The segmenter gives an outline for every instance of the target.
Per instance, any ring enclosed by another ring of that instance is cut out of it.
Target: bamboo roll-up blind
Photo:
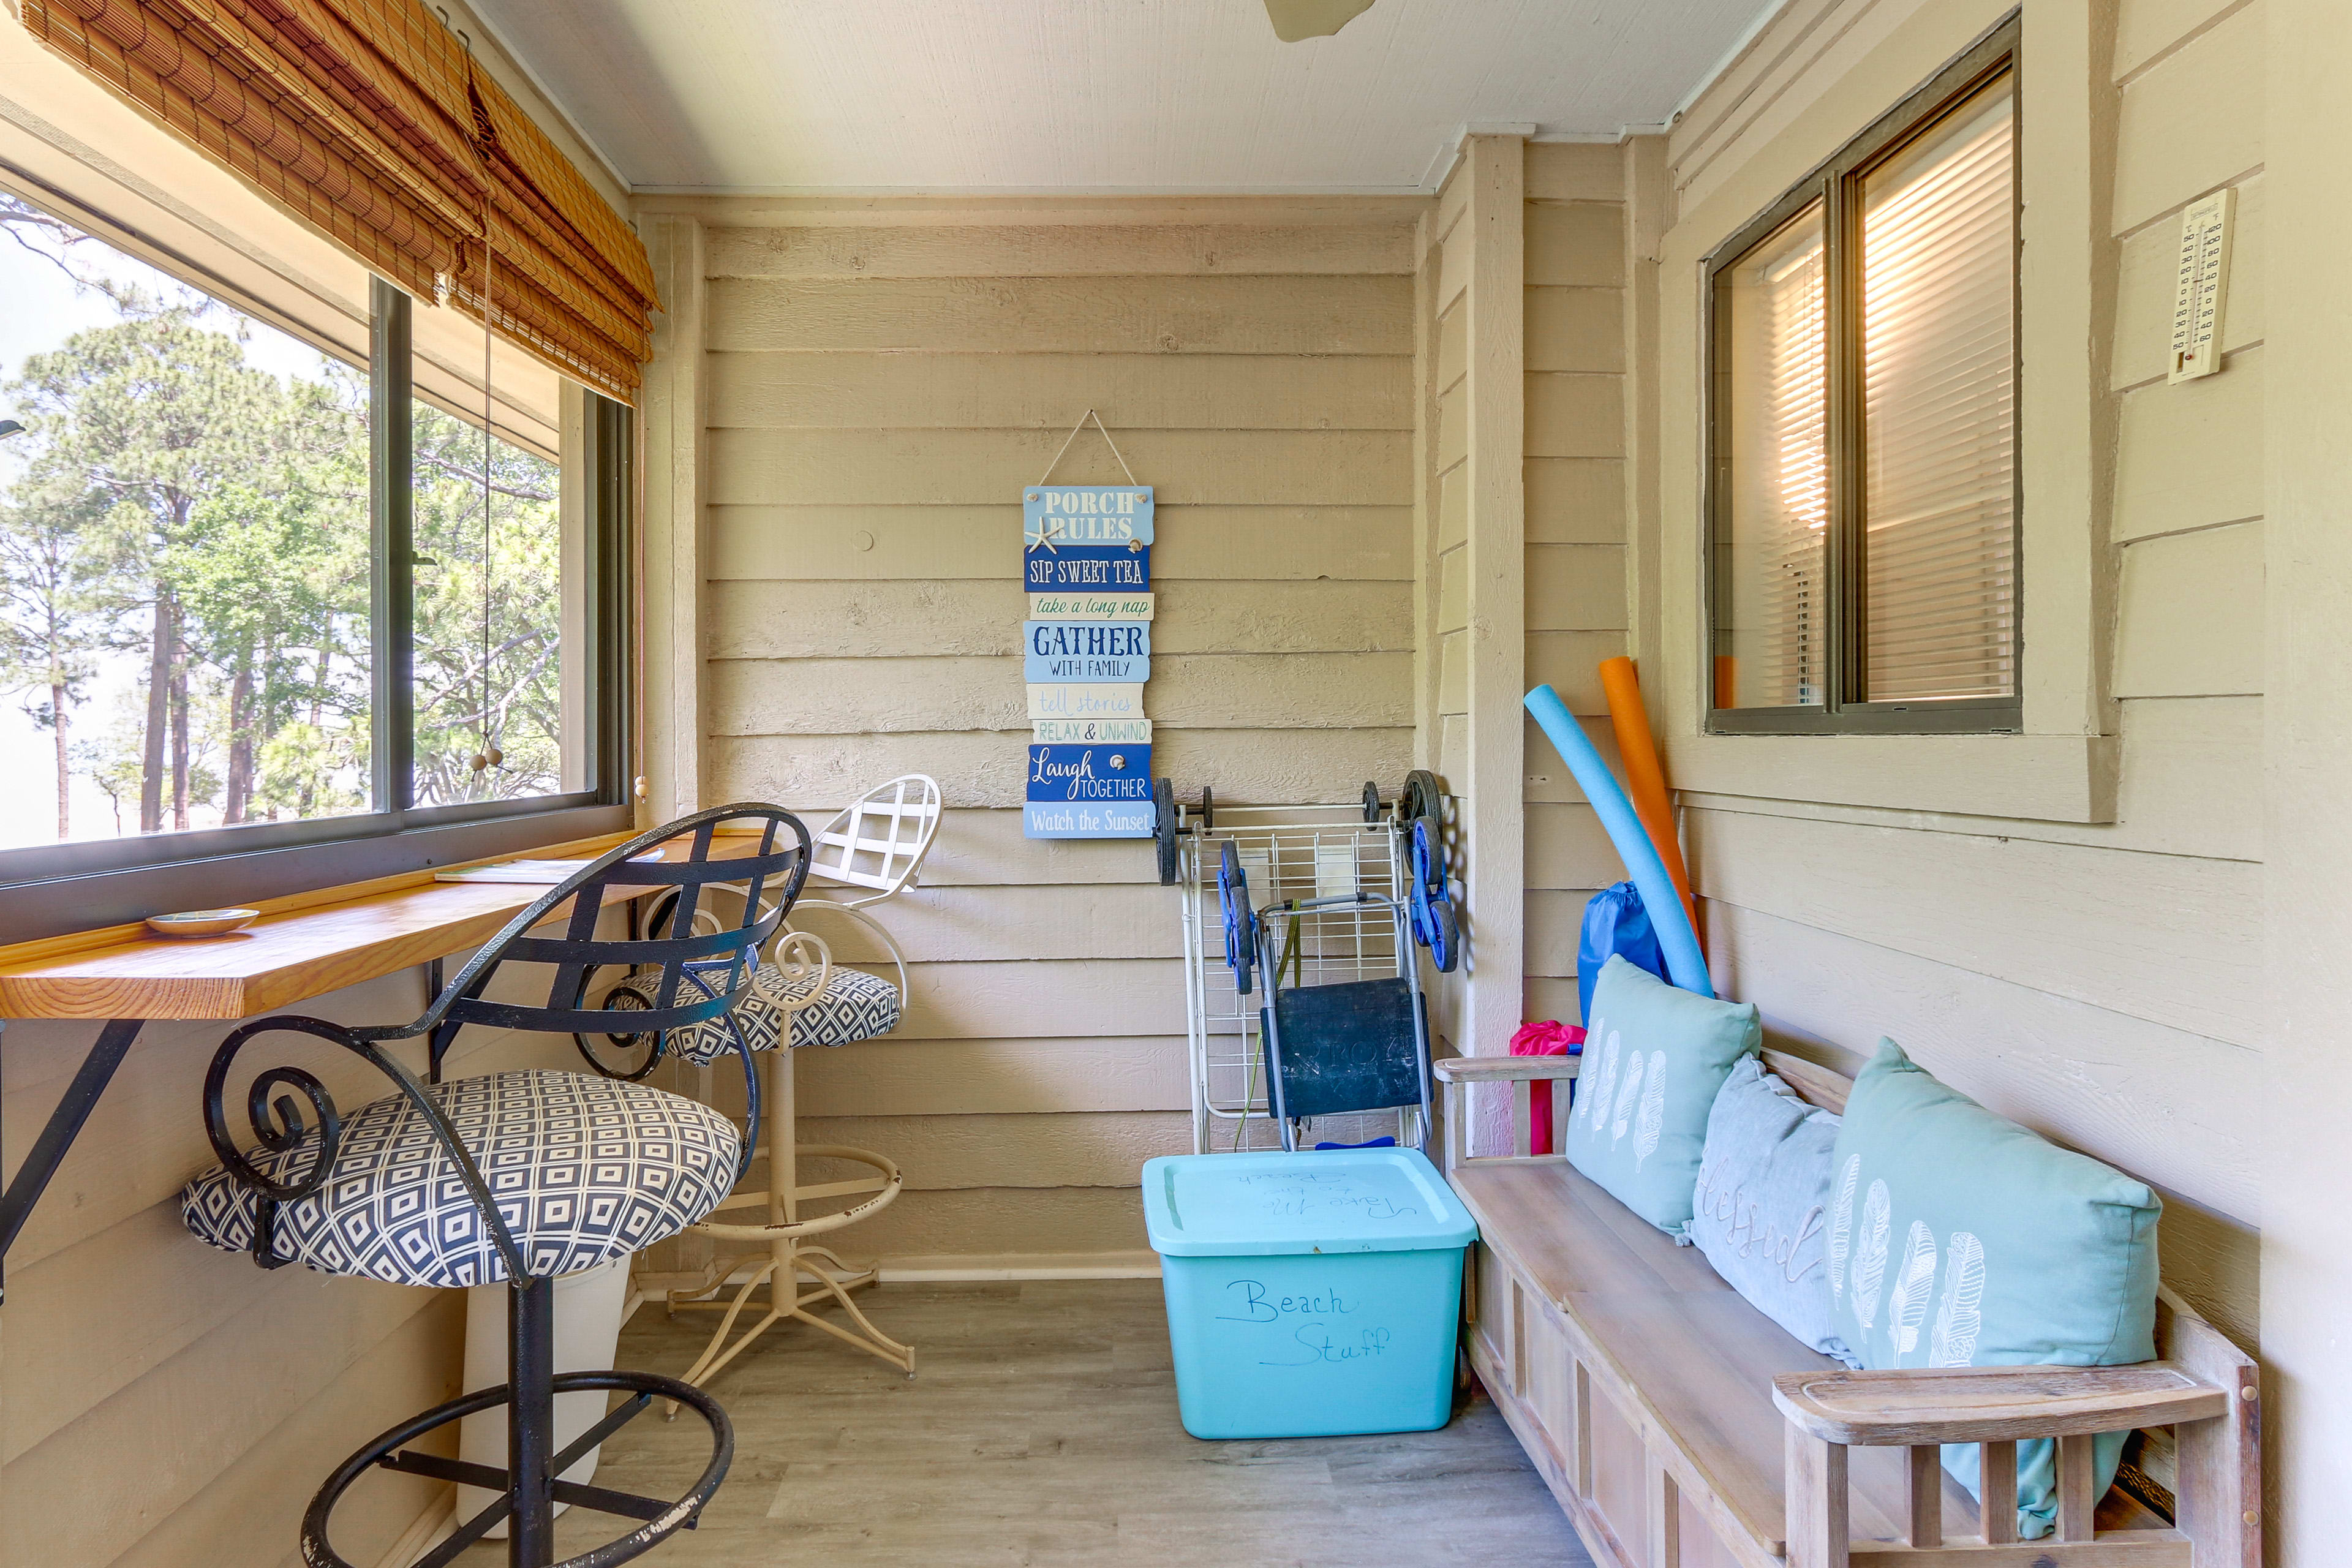
[[[23,0],[24,23],[35,37],[410,292],[454,304],[592,388],[627,402],[649,352],[649,315],[659,304],[649,265],[637,237],[420,0]],[[485,309],[483,252],[486,233],[491,251],[490,300]]]

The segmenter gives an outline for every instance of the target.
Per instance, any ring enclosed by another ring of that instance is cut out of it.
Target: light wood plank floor
[[[1588,1567],[1591,1561],[1494,1407],[1482,1395],[1440,1432],[1314,1440],[1198,1442],[1180,1425],[1160,1287],[1156,1281],[1061,1281],[948,1286],[885,1286],[865,1297],[878,1325],[918,1346],[919,1375],[912,1381],[813,1330],[774,1331],[714,1384],[737,1427],[737,1460],[699,1525],[641,1560],[662,1568],[747,1568],[822,1563],[829,1568],[1099,1568],[1105,1563],[1216,1564],[1221,1568]],[[690,1415],[667,1425],[652,1412],[605,1447],[597,1483],[650,1495],[677,1496],[704,1462],[707,1438]],[[623,1333],[621,1364],[676,1373],[698,1351],[709,1318],[646,1307]],[[621,1521],[572,1512],[559,1526],[566,1555],[609,1538]],[[503,1563],[503,1543],[482,1542],[459,1560],[469,1568]]]

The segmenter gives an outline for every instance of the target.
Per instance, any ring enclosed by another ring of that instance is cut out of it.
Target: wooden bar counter
[[[104,1020],[103,1029],[0,1200],[0,1258],[12,1243],[146,1020],[233,1020],[269,1014],[316,996],[419,965],[433,965],[453,952],[478,945],[549,890],[550,883],[443,882],[435,878],[453,866],[256,902],[262,917],[242,931],[211,938],[163,938],[134,923],[0,948],[0,1020]],[[530,858],[587,859],[626,841],[614,835],[537,848]],[[755,853],[757,837],[720,836],[713,855]],[[660,889],[623,886],[605,889],[607,905],[625,902]],[[507,854],[467,865],[484,865],[521,858]],[[685,846],[671,846],[662,854],[683,858]]]

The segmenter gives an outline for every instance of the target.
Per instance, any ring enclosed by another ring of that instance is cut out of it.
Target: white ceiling
[[[1462,126],[1534,124],[1538,136],[1587,137],[1664,122],[1778,0],[1381,0],[1335,37],[1283,45],[1257,0],[476,0],[473,5],[625,181],[639,190],[747,191],[788,194],[889,192],[1406,192],[1428,189]]]

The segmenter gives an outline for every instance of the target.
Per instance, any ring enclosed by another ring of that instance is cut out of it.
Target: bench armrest
[[[1551,1057],[1462,1057],[1433,1059],[1431,1068],[1437,1080],[1449,1084],[1486,1082],[1554,1081],[1577,1078],[1580,1058],[1573,1056]]]
[[[2039,1366],[1799,1373],[1775,1376],[1773,1402],[1791,1425],[1822,1442],[1852,1447],[1900,1447],[2019,1440],[2083,1435],[2210,1419],[2231,1409],[2231,1395],[2166,1361],[2124,1366],[2084,1367]]]

